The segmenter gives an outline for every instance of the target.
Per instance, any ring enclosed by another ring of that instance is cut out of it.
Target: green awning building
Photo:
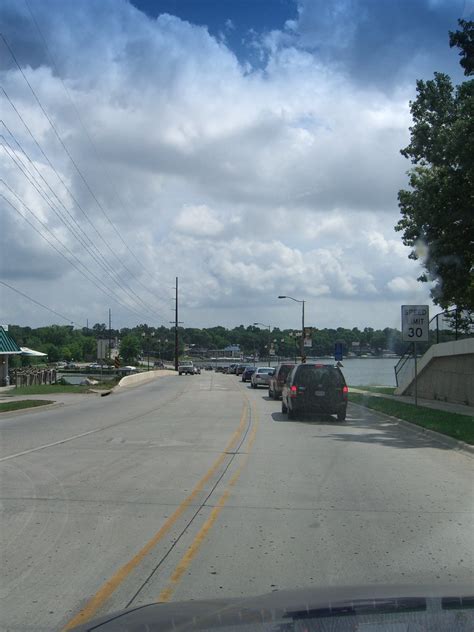
[[[18,355],[22,354],[22,350],[13,339],[8,334],[2,326],[0,326],[0,386],[5,386],[7,383],[7,378],[9,370],[9,357],[13,355]]]

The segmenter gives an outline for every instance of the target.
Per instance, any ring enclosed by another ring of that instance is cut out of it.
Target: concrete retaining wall
[[[474,402],[474,338],[433,345],[419,361],[418,394],[420,398],[430,399],[463,404],[473,406]],[[396,394],[413,395],[415,382],[411,381],[395,391]]]
[[[113,389],[118,389],[131,387],[146,383],[155,379],[166,376],[173,375],[177,375],[176,371],[172,370],[163,370],[156,370],[140,373],[133,374],[123,377],[120,381]]]

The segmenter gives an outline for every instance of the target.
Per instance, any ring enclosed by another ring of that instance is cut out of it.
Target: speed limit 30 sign
[[[429,338],[429,305],[402,305],[401,309],[402,331],[402,340],[408,342],[426,342]]]

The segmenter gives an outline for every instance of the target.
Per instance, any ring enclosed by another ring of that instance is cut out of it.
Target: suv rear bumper
[[[335,405],[331,405],[327,403],[314,401],[308,402],[297,402],[291,399],[289,406],[294,413],[307,413],[334,414],[347,409],[347,402],[341,402]]]

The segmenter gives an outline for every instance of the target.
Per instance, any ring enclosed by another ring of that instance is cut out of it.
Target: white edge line
[[[21,456],[44,449],[65,443],[73,440],[79,438],[101,431],[104,428],[100,428],[92,430],[63,439],[62,440],[40,446],[14,454],[3,457],[0,458],[0,462],[1,462]]]

